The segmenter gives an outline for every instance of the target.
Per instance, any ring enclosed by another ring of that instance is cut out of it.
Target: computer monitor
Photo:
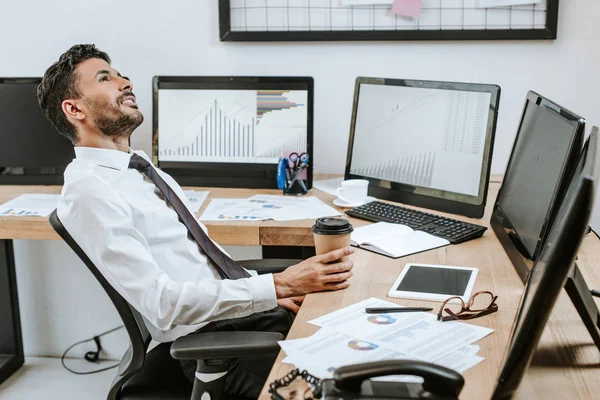
[[[554,102],[534,92],[530,91],[527,95],[519,127],[501,187],[496,198],[492,218],[492,227],[503,244],[506,251],[515,264],[519,256],[534,260],[544,240],[551,222],[579,155],[583,140],[585,123],[584,119]],[[522,279],[525,279],[528,270],[522,262],[515,265]]]
[[[309,160],[306,177],[308,188],[312,187],[313,147],[313,77],[244,77],[198,76],[193,77],[157,76],[153,78],[153,160],[157,166],[171,174],[181,185],[259,188],[277,188],[277,164],[280,157],[285,156],[286,152],[308,152]]]
[[[44,115],[38,104],[36,90],[42,78],[0,78],[0,138],[2,142],[0,149],[0,184],[62,184],[64,170],[74,157],[74,151],[72,143],[58,133]]]
[[[517,389],[530,362],[553,307],[572,267],[582,239],[587,229],[589,220],[594,203],[594,187],[598,179],[598,131],[594,129],[581,154],[578,166],[550,229],[548,236],[541,248],[539,255],[528,277],[513,327],[511,338],[503,366],[493,398],[498,399],[510,398]]]
[[[442,211],[474,217],[483,217],[486,200],[500,92],[500,87],[495,85],[379,78],[358,77],[356,81],[345,175],[346,179],[358,178],[370,180],[369,194],[375,197]]]

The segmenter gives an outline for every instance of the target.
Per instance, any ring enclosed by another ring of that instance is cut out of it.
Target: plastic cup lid
[[[324,217],[324,218],[318,218],[312,228],[312,232],[317,234],[328,235],[335,235],[351,233],[353,231],[353,227],[349,221],[345,219],[339,218]]]

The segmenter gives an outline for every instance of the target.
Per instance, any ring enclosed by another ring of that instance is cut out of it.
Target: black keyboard
[[[482,226],[448,218],[399,206],[376,201],[372,201],[364,205],[347,210],[345,213],[350,216],[366,220],[377,222],[385,222],[396,223],[406,225],[416,230],[423,231],[442,238],[447,239],[450,243],[455,244],[470,240],[482,236],[487,227]]]

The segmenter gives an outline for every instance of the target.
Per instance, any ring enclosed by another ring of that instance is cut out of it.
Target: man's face
[[[128,78],[123,77],[104,60],[95,58],[86,60],[76,66],[76,72],[78,76],[78,88],[82,102],[81,107],[94,125],[104,134],[108,136],[129,136],[143,121],[143,115],[138,109],[135,96],[132,91],[133,87]]]

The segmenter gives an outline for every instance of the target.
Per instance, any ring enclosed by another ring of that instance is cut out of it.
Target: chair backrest
[[[122,386],[127,380],[141,369],[144,364],[147,349],[150,343],[151,337],[145,325],[141,314],[131,307],[129,303],[111,286],[98,269],[68,232],[61,222],[57,214],[57,209],[51,213],[49,220],[52,227],[79,257],[92,273],[104,289],[116,308],[122,320],[130,340],[130,345],[123,357],[120,364],[117,375],[113,381],[107,399],[112,400],[117,399]]]

